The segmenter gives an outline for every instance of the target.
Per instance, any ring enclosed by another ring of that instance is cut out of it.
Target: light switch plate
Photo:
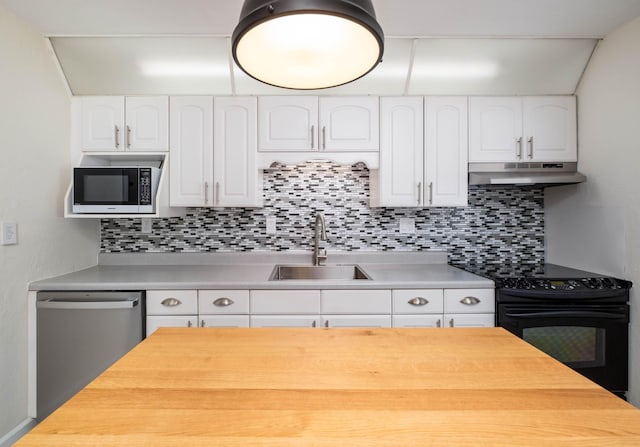
[[[266,216],[266,234],[271,235],[275,235],[277,230],[276,225],[276,217],[272,216],[268,216],[267,218]]]
[[[399,230],[401,234],[415,234],[416,232],[415,223],[415,219],[413,218],[400,218],[399,221]]]
[[[141,218],[141,233],[146,234],[150,234],[152,231],[152,219],[150,218]]]
[[[13,245],[17,244],[17,223],[13,222],[2,222],[0,225],[0,245]]]

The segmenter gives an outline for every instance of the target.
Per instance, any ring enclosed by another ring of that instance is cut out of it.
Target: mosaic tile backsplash
[[[264,209],[234,209],[190,208],[184,218],[154,219],[152,234],[142,234],[140,219],[103,219],[101,223],[101,252],[210,252],[286,250],[311,250],[313,245],[313,224],[317,210],[325,214],[328,240],[321,245],[330,250],[392,250],[415,251],[437,248],[448,249],[450,263],[470,265],[539,263],[544,261],[544,228],[543,189],[502,186],[469,187],[469,207],[416,209],[404,208],[369,208],[369,169],[363,164],[343,166],[327,162],[310,162],[294,166],[281,165],[264,172]],[[399,218],[415,218],[415,234],[400,234]],[[265,221],[270,216],[276,217],[277,235],[267,235]]]

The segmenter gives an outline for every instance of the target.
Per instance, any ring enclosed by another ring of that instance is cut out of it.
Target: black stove
[[[468,271],[492,279],[496,285],[496,325],[506,329],[624,399],[628,384],[628,354],[629,290],[632,286],[631,282],[609,276],[553,264],[490,264],[486,265],[459,266]]]

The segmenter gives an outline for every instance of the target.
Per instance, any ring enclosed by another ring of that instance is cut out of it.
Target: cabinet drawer
[[[406,328],[429,328],[427,327],[440,328],[443,324],[443,314],[425,314],[423,315],[394,315],[392,318],[393,327]]]
[[[342,327],[347,328],[353,328],[362,327],[366,328],[381,327],[391,327],[391,315],[331,315],[323,317],[323,327],[332,328],[338,328]]]
[[[444,289],[444,311],[448,313],[493,313],[495,309],[494,289]]]
[[[220,316],[201,316],[199,320],[199,327],[222,327],[226,328],[233,327],[249,327],[249,315],[222,315]]]
[[[183,315],[198,314],[197,290],[154,290],[146,292],[146,301],[147,315]]]
[[[488,313],[484,314],[445,314],[444,317],[445,327],[459,327],[463,328],[468,327],[495,327],[495,315],[492,313]]]
[[[198,307],[200,315],[219,315],[231,314],[240,315],[249,313],[249,290],[198,290]]]
[[[250,323],[251,327],[306,327],[310,328],[319,326],[320,319],[318,315],[262,315],[256,316],[252,315],[250,318]]]
[[[159,328],[162,327],[196,327],[197,323],[197,315],[192,315],[190,316],[149,316],[146,320],[146,335],[149,336]]]
[[[393,314],[419,314],[444,313],[443,294],[443,289],[398,289],[392,291],[393,305]]]
[[[322,304],[321,308],[323,314],[391,314],[391,290],[322,290]]]
[[[250,306],[252,314],[318,314],[320,310],[320,291],[316,290],[257,290],[250,292]]]

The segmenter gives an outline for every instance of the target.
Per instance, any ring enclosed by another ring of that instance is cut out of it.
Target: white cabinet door
[[[445,327],[495,327],[495,315],[491,313],[487,314],[445,314],[444,317]]]
[[[420,207],[423,202],[423,177],[424,155],[423,118],[424,110],[422,97],[382,97],[380,101],[380,166],[377,175],[372,174],[372,206],[397,207]]]
[[[126,121],[125,150],[132,151],[168,151],[168,97],[164,96],[157,97],[127,97],[125,103],[125,117]]]
[[[125,149],[124,144],[125,126],[124,105],[124,97],[118,96],[89,96],[81,98],[82,108],[82,151],[122,151]]]
[[[250,308],[252,314],[276,315],[297,314],[320,314],[320,290],[250,290]]]
[[[198,299],[196,290],[152,290],[146,292],[146,309],[147,315],[196,315],[198,312]]]
[[[146,335],[149,336],[159,328],[162,327],[196,327],[198,322],[198,317],[195,315],[183,316],[147,316],[146,321]]]
[[[222,327],[230,328],[241,327],[250,327],[250,322],[249,315],[200,315],[199,320],[199,327]]]
[[[246,290],[198,290],[198,309],[200,314],[211,315],[230,315],[249,314],[250,305],[249,300],[250,291]]]
[[[428,327],[439,328],[443,326],[443,314],[423,314],[419,315],[393,315],[392,322],[393,327],[402,327],[409,328],[414,327],[418,328],[423,327],[427,328]]]
[[[318,327],[320,326],[319,316],[315,315],[252,315],[250,318],[250,326],[253,327]]]
[[[391,304],[391,290],[321,290],[321,313],[326,314],[391,314],[392,305]]]
[[[319,151],[379,151],[379,105],[377,97],[369,96],[367,97],[319,97]]]
[[[170,104],[170,170],[170,206],[204,206],[211,205],[213,186],[213,96],[190,96],[188,97],[170,97]]]
[[[425,206],[466,206],[468,202],[468,154],[467,97],[425,97]]]
[[[324,315],[323,318],[322,326],[328,328],[337,328],[342,327],[346,328],[365,327],[369,328],[374,327],[391,327],[391,315]]]
[[[522,100],[518,97],[469,97],[469,162],[515,162],[524,160],[524,142],[522,138]]]
[[[265,96],[258,99],[258,150],[263,151],[309,151],[318,150],[318,98],[314,96]]]
[[[526,156],[525,161],[558,161],[573,162],[577,161],[576,102],[574,96],[564,97],[550,96],[552,97],[524,97],[523,102],[523,117],[524,129],[523,133]]]
[[[253,97],[216,97],[214,101],[214,124],[213,165],[215,186],[214,191],[214,207],[249,207],[262,206],[262,192],[261,175],[257,166],[257,99]]]

